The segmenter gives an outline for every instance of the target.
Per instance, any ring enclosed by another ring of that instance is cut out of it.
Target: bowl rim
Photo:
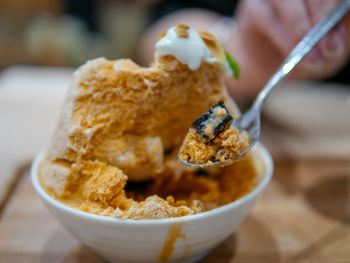
[[[171,218],[157,219],[142,219],[138,220],[132,219],[123,219],[93,214],[75,209],[63,204],[48,194],[41,185],[38,179],[38,167],[44,157],[45,151],[41,151],[35,158],[31,166],[30,173],[32,184],[37,193],[46,203],[55,208],[62,211],[87,220],[93,220],[100,223],[114,224],[137,225],[160,225],[178,223],[183,223],[209,217],[214,216],[229,210],[234,209],[251,200],[260,194],[270,181],[272,177],[274,168],[272,157],[268,151],[261,143],[257,143],[254,147],[256,151],[260,153],[262,160],[266,166],[264,178],[260,182],[252,191],[240,198],[230,203],[220,207],[197,214]]]

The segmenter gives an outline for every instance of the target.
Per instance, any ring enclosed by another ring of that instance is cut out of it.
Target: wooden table
[[[274,178],[253,210],[234,235],[217,247],[205,258],[200,262],[245,262],[249,263],[274,262],[294,263],[301,262],[327,262],[346,263],[350,262],[350,143],[348,148],[338,146],[349,142],[345,134],[337,136],[342,141],[335,143],[333,136],[320,136],[321,143],[330,146],[326,149],[320,149],[318,143],[313,142],[303,147],[296,145],[298,141],[307,142],[305,133],[289,133],[265,121],[262,141],[271,149],[275,159],[275,169]],[[53,69],[12,68],[0,76],[0,146],[0,221],[0,262],[30,262],[104,262],[100,257],[83,245],[62,228],[48,212],[31,186],[29,176],[29,164],[34,155],[47,141],[53,129],[64,93],[64,87],[69,82],[71,70]],[[27,90],[13,87],[9,88],[15,81],[25,84]],[[284,147],[292,142],[295,147]],[[36,87],[39,80],[43,88]],[[341,149],[339,154],[334,147]]]

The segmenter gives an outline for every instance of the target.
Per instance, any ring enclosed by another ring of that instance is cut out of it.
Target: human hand
[[[279,0],[242,0],[238,8],[236,16],[237,24],[231,35],[230,39],[225,46],[236,58],[242,67],[242,79],[237,81],[231,79],[229,82],[231,93],[240,95],[244,93],[248,90],[252,93],[256,92],[271,76],[296,44],[307,34],[309,30],[337,4],[340,0],[295,0],[291,1]],[[345,18],[320,41],[320,42],[296,68],[292,75],[293,78],[324,78],[336,72],[346,61],[348,57],[350,48],[350,24],[349,13]]]

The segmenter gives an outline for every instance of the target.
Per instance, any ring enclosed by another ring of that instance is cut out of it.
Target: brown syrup
[[[175,247],[175,243],[178,238],[182,238],[184,240],[185,244],[185,249],[183,257],[184,258],[188,256],[190,252],[190,248],[188,242],[187,236],[182,232],[182,228],[183,224],[181,223],[177,223],[169,225],[167,238],[164,243],[161,252],[158,257],[158,259],[162,262],[167,262],[170,258],[173,252]]]

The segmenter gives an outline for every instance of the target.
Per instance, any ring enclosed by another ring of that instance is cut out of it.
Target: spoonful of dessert
[[[224,166],[231,164],[237,159],[243,156],[255,145],[259,138],[260,134],[260,115],[263,104],[272,91],[294,68],[311,50],[322,38],[344,15],[348,10],[350,6],[350,0],[343,0],[328,14],[312,28],[309,32],[292,51],[258,95],[250,109],[238,119],[233,119],[226,107],[223,101],[219,101],[206,112],[193,122],[191,127],[181,146],[178,157],[181,163],[185,165],[195,167]]]

